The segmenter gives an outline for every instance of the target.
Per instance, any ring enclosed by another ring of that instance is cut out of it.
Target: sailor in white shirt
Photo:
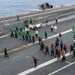
[[[54,26],[54,29],[56,33],[57,31],[57,26]]]
[[[74,44],[74,48],[75,46],[75,39],[73,40]]]
[[[27,32],[29,35],[29,28],[27,28]]]
[[[38,38],[38,31],[36,29],[35,34],[36,38]]]

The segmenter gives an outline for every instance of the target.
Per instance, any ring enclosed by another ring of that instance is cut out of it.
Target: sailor
[[[5,47],[4,52],[4,56],[5,58],[10,56],[8,54],[7,52],[7,49]]]
[[[14,37],[13,31],[11,27],[10,29],[10,36],[11,38]]]
[[[58,22],[58,18],[55,19],[57,25]]]
[[[19,21],[19,15],[17,15],[17,21]]]
[[[35,43],[35,36],[33,34],[32,38],[32,42]]]
[[[38,38],[38,31],[36,29],[35,34],[36,38]]]
[[[55,26],[51,25],[51,32],[53,32],[53,27]]]
[[[49,47],[47,45],[45,48],[45,55],[48,54],[49,54]]]
[[[35,69],[37,65],[37,61],[39,61],[39,59],[37,59],[37,58],[33,56],[32,59],[33,57],[34,65]]]
[[[47,38],[47,34],[48,34],[46,30],[44,34],[45,34],[45,40]]]
[[[57,26],[55,24],[54,29],[56,33],[57,31]]]

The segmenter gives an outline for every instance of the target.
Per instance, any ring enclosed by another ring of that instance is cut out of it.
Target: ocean
[[[75,4],[75,0],[0,0],[0,17],[4,17],[13,15],[17,14],[26,13],[32,11],[38,11],[39,9],[38,5],[40,5],[46,2],[50,3],[48,4],[55,6],[53,7],[64,5],[68,5],[73,4],[74,5]]]

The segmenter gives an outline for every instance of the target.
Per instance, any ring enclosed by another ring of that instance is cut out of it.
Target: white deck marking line
[[[69,64],[72,62],[66,61],[65,62]]]
[[[59,32],[62,34],[65,34],[71,32],[73,30],[71,29],[68,30],[63,32]],[[59,35],[60,34],[54,34],[56,35],[49,36],[46,40],[53,38]],[[3,38],[9,36],[11,34],[6,34],[8,35],[4,35],[0,37],[1,38]],[[33,44],[34,43],[31,43],[27,45],[29,45],[29,46]],[[38,42],[37,40],[34,44],[38,43]],[[43,40],[45,40],[44,38]]]
[[[52,75],[68,67],[74,64],[75,64],[75,62],[71,63],[55,71],[47,75]]]
[[[58,58],[53,58],[55,59],[52,59],[46,62],[39,65],[35,68],[34,67],[23,72],[16,75],[26,75],[39,69],[51,64],[59,60],[56,59]],[[66,57],[72,54],[68,53],[70,52],[66,53]]]
[[[26,56],[27,59],[29,56]]]
[[[6,26],[11,25],[9,23],[7,24],[3,24]]]
[[[59,32],[62,34],[65,34],[71,32],[73,30],[71,29],[63,32]],[[49,36],[46,40],[53,38],[59,35],[60,34],[55,34],[57,35],[54,35],[50,37]],[[44,40],[45,40],[45,39],[44,38]]]
[[[0,39],[6,37],[10,35],[11,34],[7,34],[7,35],[0,36]]]
[[[47,38],[48,39],[43,39],[44,41],[47,40],[51,39],[59,35],[60,34],[57,34],[53,35]],[[68,30],[63,32],[59,32],[62,34],[65,34],[71,32],[73,30],[71,29]],[[30,43],[26,45],[30,46],[33,45],[33,44],[34,43]],[[37,44],[39,41],[36,41],[34,44]]]

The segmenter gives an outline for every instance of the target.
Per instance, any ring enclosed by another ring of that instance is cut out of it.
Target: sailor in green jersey
[[[53,55],[54,57],[54,47],[51,47],[51,55],[49,56],[52,56]]]
[[[24,26],[24,31],[26,28],[26,26]]]
[[[19,37],[18,36],[16,29],[15,32],[15,38]]]
[[[20,26],[20,32],[22,32],[22,26]]]
[[[26,23],[24,23],[24,27],[26,27]]]
[[[13,31],[11,27],[10,29],[10,36],[11,38],[14,37]]]
[[[30,19],[30,23],[31,25],[33,21],[31,20],[33,19]]]
[[[29,37],[29,42],[33,41],[32,40],[31,38],[33,37],[29,34],[28,33]]]
[[[75,47],[73,50],[73,59],[75,56]]]
[[[25,34],[26,42],[28,41],[28,34],[27,33]]]
[[[0,36],[2,33],[2,28],[0,28]]]
[[[22,35],[21,37],[22,32],[19,32],[19,37],[21,41],[22,39]]]
[[[73,36],[74,40],[75,38],[75,33]]]
[[[46,23],[46,27],[47,26],[48,20],[46,18],[46,22],[45,20]]]
[[[39,35],[38,39],[39,43],[39,45],[42,39]]]
[[[45,40],[47,38],[47,34],[48,34],[46,30],[44,34],[45,34]]]
[[[72,28],[73,32],[75,29],[75,27],[73,25]]]
[[[19,31],[18,26],[16,26],[16,31]]]
[[[21,34],[21,36],[24,42],[25,38],[25,35],[22,31]]]

